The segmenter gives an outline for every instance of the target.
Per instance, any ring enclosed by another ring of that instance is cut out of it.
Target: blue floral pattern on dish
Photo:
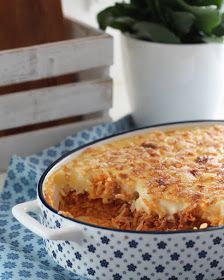
[[[196,231],[189,233],[183,232],[175,234],[171,233],[161,234],[128,232],[117,231],[95,227],[91,227],[83,224],[79,227],[82,227],[83,235],[78,243],[63,241],[46,241],[46,248],[49,254],[54,258],[57,263],[70,270],[89,279],[104,279],[108,280],[119,279],[130,280],[141,279],[146,280],[150,279],[155,280],[167,279],[176,280],[214,280],[223,279],[224,269],[224,259],[223,255],[224,241],[224,232],[222,229],[209,231],[203,233]],[[40,200],[43,222],[44,226],[57,229],[58,222],[62,228],[73,222],[69,221],[65,217],[60,217],[48,208]]]

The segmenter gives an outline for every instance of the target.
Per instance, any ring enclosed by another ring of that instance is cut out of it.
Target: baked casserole
[[[49,205],[64,216],[88,223],[104,227],[125,230],[148,231],[161,231],[199,229],[224,225],[224,126],[218,125],[207,125],[198,127],[175,128],[163,130],[152,130],[124,137],[85,149],[75,157],[51,173],[44,183],[44,196]]]

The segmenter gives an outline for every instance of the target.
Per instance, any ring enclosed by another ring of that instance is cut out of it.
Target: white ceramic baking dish
[[[214,228],[209,228],[205,230],[191,231],[157,232],[147,232],[125,231],[105,228],[85,223],[61,216],[47,204],[43,196],[43,189],[46,178],[55,170],[63,164],[75,157],[87,147],[87,146],[73,151],[59,159],[46,170],[39,181],[37,193],[37,200],[24,203],[15,206],[12,210],[14,216],[26,227],[36,234],[44,239],[45,247],[49,255],[61,266],[79,275],[92,279],[96,279],[119,280],[123,279],[142,280],[180,280],[209,280],[224,279],[224,227]],[[218,123],[224,126],[224,122],[218,121],[199,121],[195,122],[186,122],[156,126],[135,130],[131,132],[121,134],[92,143],[91,145],[98,145],[119,138],[141,133],[155,129],[166,129],[171,127],[202,126],[211,123]],[[29,212],[40,213],[40,222],[31,217]]]

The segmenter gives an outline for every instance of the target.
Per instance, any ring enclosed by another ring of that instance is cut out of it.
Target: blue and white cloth
[[[35,199],[36,197],[36,186],[39,179],[44,170],[53,162],[61,156],[71,150],[98,139],[131,129],[133,125],[132,119],[128,116],[117,122],[99,125],[77,133],[67,138],[62,142],[52,147],[32,156],[24,157],[13,156],[10,161],[4,186],[4,190],[0,195],[0,280],[6,280],[11,279],[15,280],[36,279],[73,280],[83,280],[83,278],[71,273],[57,265],[47,254],[44,248],[42,239],[38,238],[16,221],[11,214],[11,208],[16,204]]]

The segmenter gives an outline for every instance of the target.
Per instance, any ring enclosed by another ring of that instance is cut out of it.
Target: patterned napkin
[[[117,122],[100,125],[87,129],[67,138],[62,142],[52,147],[32,156],[24,157],[13,156],[10,161],[4,186],[4,190],[0,195],[0,280],[6,280],[10,279],[17,280],[31,279],[77,280],[81,280],[85,279],[69,272],[56,264],[47,254],[44,248],[42,239],[39,238],[26,229],[13,218],[11,214],[11,208],[16,204],[35,199],[36,197],[36,185],[43,171],[54,161],[64,154],[74,149],[92,141],[123,131],[130,130],[133,126],[132,118],[128,116]]]

